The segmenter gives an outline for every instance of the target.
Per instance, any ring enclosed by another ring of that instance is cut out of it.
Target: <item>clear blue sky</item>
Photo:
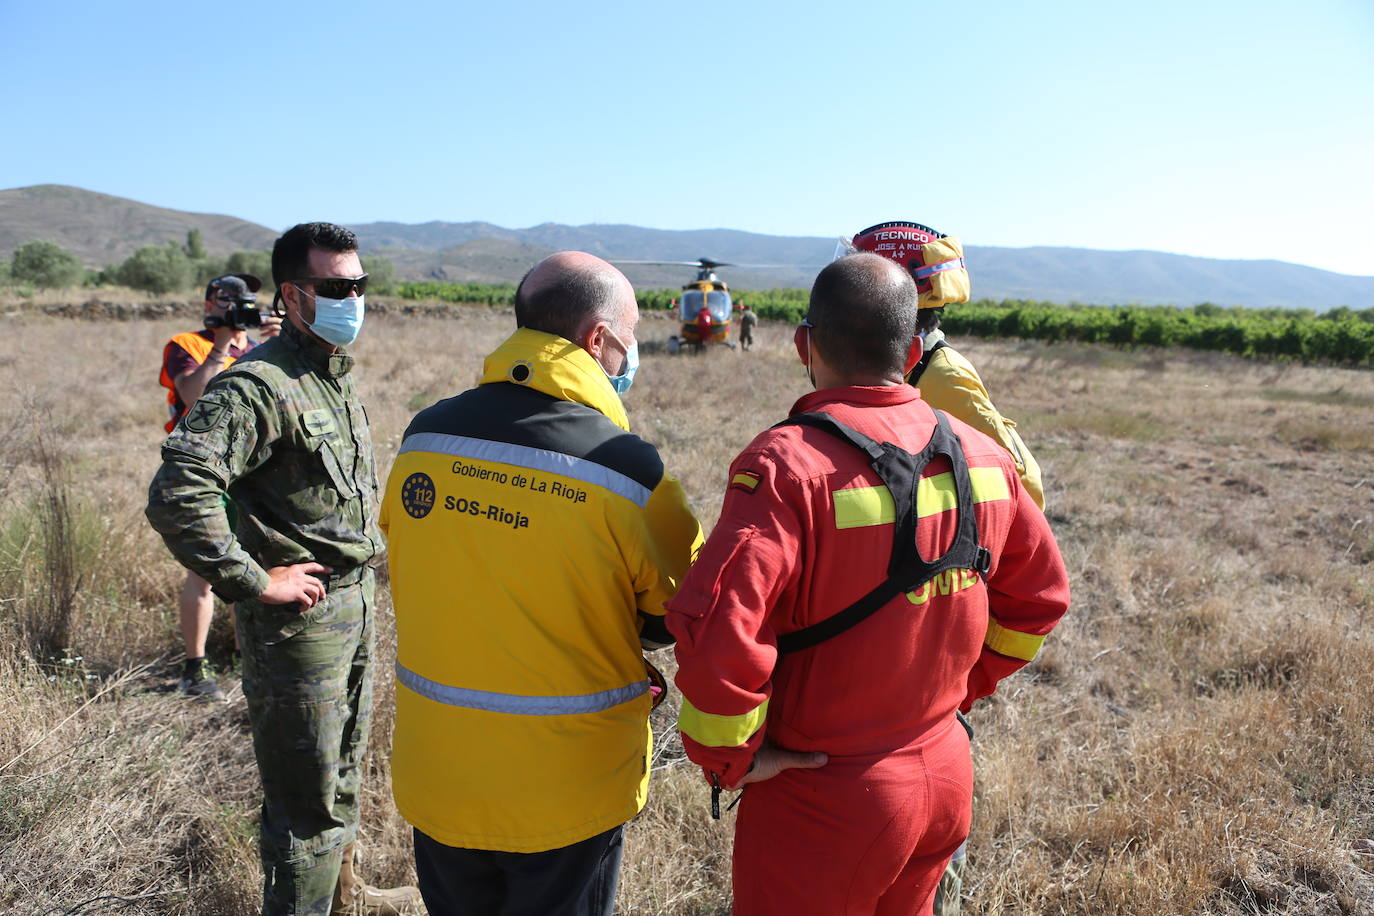
[[[0,0],[0,84],[5,87],[0,187],[64,183],[178,209],[232,214],[279,229],[301,220],[489,221],[501,225],[624,223],[671,229],[726,227],[782,235],[839,235],[885,219],[917,219],[978,245],[1152,249],[1211,257],[1280,259],[1361,275],[1374,274],[1374,8],[1369,0],[1110,3],[1045,0],[1041,2],[634,2],[196,3]]]

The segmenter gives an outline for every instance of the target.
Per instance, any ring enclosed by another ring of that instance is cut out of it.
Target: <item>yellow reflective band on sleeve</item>
[[[970,480],[973,493],[973,502],[978,503],[997,501],[1010,501],[1011,493],[1006,479],[999,467],[978,467],[969,469]]]
[[[1028,634],[1006,628],[990,618],[985,639],[985,646],[998,654],[1029,662],[1035,658],[1046,637],[1039,635]]]
[[[703,712],[696,708],[683,696],[678,722],[678,727],[684,734],[703,745],[713,747],[738,747],[744,745],[749,739],[764,723],[769,702],[765,700],[760,706],[745,714],[734,716],[717,715]]]
[[[890,493],[885,486],[841,489],[832,492],[837,530],[894,523],[895,507]],[[957,495],[953,474],[948,472],[919,480],[918,486],[918,517],[928,517],[957,508]],[[1010,490],[1000,468],[994,467],[969,468],[973,502],[980,503],[1010,499]]]

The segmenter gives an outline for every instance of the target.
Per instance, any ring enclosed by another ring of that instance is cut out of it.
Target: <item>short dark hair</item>
[[[812,324],[815,344],[823,353],[827,363],[838,371],[859,374],[882,374],[903,369],[916,331],[917,289],[910,275],[893,262],[874,254],[860,253],[841,258],[822,269],[811,289],[808,318]]]
[[[358,250],[357,236],[347,228],[326,222],[314,222],[294,225],[274,242],[271,264],[274,285],[279,289],[286,283],[294,281],[309,275],[309,253],[313,248],[338,253]]]
[[[562,270],[550,281],[540,284],[531,294],[525,291],[526,281],[535,268],[531,268],[522,278],[516,291],[514,304],[517,327],[540,331],[573,340],[589,318],[608,318],[612,316],[619,290],[612,274],[585,270]]]

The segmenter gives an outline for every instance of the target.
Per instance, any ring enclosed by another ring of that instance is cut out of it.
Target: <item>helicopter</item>
[[[729,338],[733,306],[728,286],[715,272],[719,267],[744,266],[703,257],[693,261],[616,260],[612,263],[697,267],[696,278],[683,286],[678,308],[681,325],[679,334],[668,338],[667,351],[674,354],[686,343],[700,349],[708,344],[721,343],[733,349],[734,345]],[[701,320],[703,310],[710,316],[709,323]],[[707,333],[703,340],[702,330]]]

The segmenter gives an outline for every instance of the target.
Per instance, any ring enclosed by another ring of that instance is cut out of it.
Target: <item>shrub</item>
[[[188,289],[193,283],[193,263],[178,244],[170,243],[160,246],[145,246],[139,249],[116,269],[116,278],[122,285],[159,294]]]
[[[76,256],[52,242],[34,240],[21,245],[14,253],[10,268],[13,280],[41,288],[60,288],[76,286],[84,279],[85,269]]]
[[[206,260],[207,256],[203,243],[203,239],[201,231],[197,227],[188,231],[187,238],[185,245],[185,252],[190,259],[195,260]]]
[[[236,274],[245,273],[258,277],[266,288],[272,287],[271,254],[267,251],[240,251],[232,253],[225,263],[221,274]]]
[[[396,279],[396,270],[393,262],[382,256],[366,256],[361,258],[363,269],[369,276],[369,290],[378,293],[384,293],[391,292],[395,285]]]

